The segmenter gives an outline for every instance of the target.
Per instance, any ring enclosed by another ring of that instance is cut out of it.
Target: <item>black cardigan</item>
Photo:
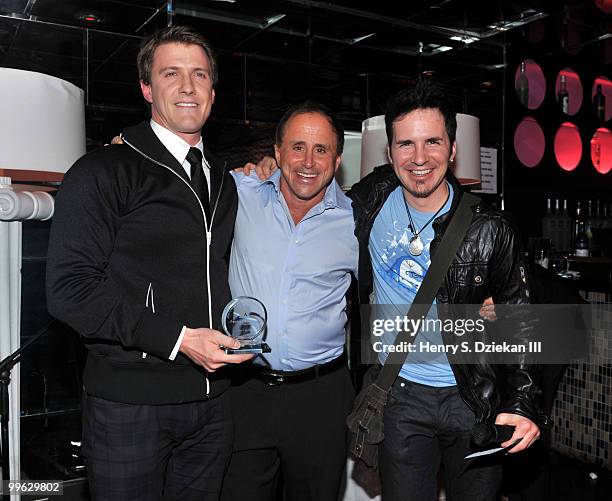
[[[109,146],[90,153],[78,160],[69,171],[58,194],[50,238],[47,269],[47,297],[50,314],[71,326],[84,338],[89,352],[84,374],[85,389],[88,393],[114,401],[148,404],[176,403],[199,400],[221,393],[228,385],[221,372],[208,380],[204,370],[179,352],[175,361],[168,359],[183,326],[219,328],[221,311],[230,298],[225,257],[230,247],[237,207],[237,193],[232,177],[206,152],[211,168],[211,209],[213,213],[209,262],[212,320],[208,315],[206,227],[199,200],[191,189],[182,167],[159,141],[147,121],[123,133],[126,144]]]

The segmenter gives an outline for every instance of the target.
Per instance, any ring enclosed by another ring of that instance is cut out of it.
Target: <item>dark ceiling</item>
[[[220,75],[212,121],[220,125],[219,143],[241,137],[235,130],[270,129],[289,102],[311,97],[326,102],[338,111],[347,128],[358,129],[364,117],[382,112],[388,94],[422,74],[434,74],[459,98],[465,111],[494,114],[501,108],[507,51],[518,41],[532,42],[540,54],[549,54],[591,44],[607,34],[611,17],[597,9],[593,0],[569,1],[524,0],[512,1],[423,0],[391,1],[336,0],[329,2],[309,0],[214,0],[165,2],[160,0],[0,0],[0,65],[47,73],[67,80],[86,90],[89,145],[96,144],[121,124],[132,123],[146,113],[138,90],[135,58],[141,37],[169,23],[190,25],[202,31],[218,51]]]

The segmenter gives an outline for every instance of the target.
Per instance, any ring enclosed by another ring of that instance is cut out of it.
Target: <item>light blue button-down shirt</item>
[[[276,171],[267,181],[260,181],[254,173],[249,177],[234,172],[239,198],[239,204],[230,259],[229,280],[233,297],[244,295],[255,297],[264,303],[268,313],[267,342],[272,349],[271,353],[256,357],[255,363],[269,365],[272,369],[288,371],[300,370],[331,361],[342,354],[345,340],[345,328],[347,319],[345,294],[350,284],[352,272],[356,275],[358,259],[358,245],[354,232],[354,224],[351,203],[335,180],[326,189],[323,200],[309,211],[296,226],[280,190],[280,171]]]

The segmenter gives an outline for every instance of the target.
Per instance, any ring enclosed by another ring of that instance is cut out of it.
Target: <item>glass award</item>
[[[258,353],[270,353],[270,348],[263,340],[266,328],[267,318],[267,312],[265,307],[258,299],[246,296],[240,296],[231,300],[225,307],[222,314],[222,327],[227,335],[239,341],[240,347],[235,349],[229,348],[224,348],[224,351],[229,354]]]

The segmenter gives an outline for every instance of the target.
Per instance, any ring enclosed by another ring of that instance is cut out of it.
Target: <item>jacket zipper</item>
[[[188,187],[195,197],[200,207],[204,222],[206,238],[206,270],[207,290],[208,306],[209,328],[212,329],[212,304],[210,278],[210,250],[212,239],[212,226],[220,197],[224,183],[225,175],[224,175],[226,163],[224,165],[220,188],[211,214],[210,229],[206,217],[201,200],[190,184],[184,178],[179,175],[170,167],[149,156],[130,143],[121,135],[123,142],[137,152],[142,156],[155,164],[165,168],[179,179]],[[206,395],[210,395],[210,382],[206,374]],[[143,354],[144,359],[147,354]],[[211,176],[212,179],[212,171]]]
[[[154,291],[152,286],[152,282],[150,282],[148,288],[146,297],[145,306],[147,309],[149,306],[149,300],[150,298],[152,312],[153,314],[157,313],[155,311],[154,296]],[[142,357],[144,360],[147,356],[147,352],[142,352]]]

